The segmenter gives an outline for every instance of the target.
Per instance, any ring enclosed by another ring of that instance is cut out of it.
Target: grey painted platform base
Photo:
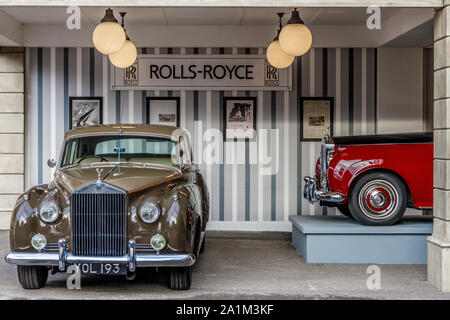
[[[346,217],[326,216],[290,216],[289,219],[292,223],[292,244],[307,263],[350,263],[399,264],[427,264],[427,243],[426,239],[432,232],[432,217],[416,217],[404,218],[401,223],[393,226],[364,226]]]

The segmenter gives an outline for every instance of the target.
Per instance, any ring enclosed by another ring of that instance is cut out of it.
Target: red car
[[[365,225],[391,225],[399,222],[407,207],[419,209],[431,209],[433,205],[433,133],[406,133],[404,134],[387,134],[375,135],[331,137],[327,134],[322,141],[321,153],[316,165],[315,178],[305,177],[304,197],[312,203],[319,202],[324,206],[336,206],[341,213],[356,220]]]

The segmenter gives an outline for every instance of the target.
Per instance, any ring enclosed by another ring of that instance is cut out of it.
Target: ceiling
[[[434,27],[433,19],[405,33],[393,40],[389,42],[384,46],[389,47],[410,47],[412,43],[414,46],[426,47],[432,47],[433,43]]]
[[[119,19],[119,11],[127,12],[125,23],[133,25],[236,25],[277,25],[278,21],[277,12],[285,12],[284,23],[289,19],[290,9],[284,8],[173,8],[125,7],[114,7],[115,17]],[[365,8],[299,8],[300,14],[306,24],[313,25],[365,25],[368,15]],[[0,7],[7,14],[22,24],[65,24],[67,16],[66,7]],[[104,15],[105,7],[81,7],[81,24],[97,24]],[[382,22],[402,9],[396,8],[382,8],[381,15]]]

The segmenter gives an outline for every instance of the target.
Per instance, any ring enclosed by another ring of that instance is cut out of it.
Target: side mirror
[[[56,167],[57,163],[55,159],[51,158],[49,159],[48,159],[47,163],[48,167],[52,168]]]

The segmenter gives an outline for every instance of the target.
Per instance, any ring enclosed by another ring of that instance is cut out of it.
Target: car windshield
[[[169,139],[157,137],[129,136],[110,136],[95,136],[74,138],[67,141],[63,152],[61,167],[79,164],[97,162],[132,162],[160,164],[176,167],[178,165],[176,156],[175,145],[177,144]]]

